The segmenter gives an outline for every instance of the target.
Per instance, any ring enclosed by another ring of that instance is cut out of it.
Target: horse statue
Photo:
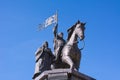
[[[62,62],[67,64],[68,66],[69,64],[69,68],[72,69],[78,70],[79,68],[81,57],[81,49],[78,48],[78,38],[80,38],[80,41],[84,40],[84,36],[85,38],[84,34],[85,26],[84,28],[85,24],[86,23],[81,23],[79,20],[77,23],[67,30],[68,34],[67,42],[66,43],[62,50],[61,54],[61,58]]]

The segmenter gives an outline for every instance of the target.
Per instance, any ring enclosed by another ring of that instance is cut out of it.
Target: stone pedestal
[[[97,80],[84,74],[74,70],[68,69],[53,69],[55,70],[51,70],[45,71],[39,75],[39,76],[34,79],[35,80]]]

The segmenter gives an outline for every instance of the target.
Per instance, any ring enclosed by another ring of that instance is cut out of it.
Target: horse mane
[[[67,40],[68,42],[75,28],[75,25],[74,25],[67,30],[68,34]]]

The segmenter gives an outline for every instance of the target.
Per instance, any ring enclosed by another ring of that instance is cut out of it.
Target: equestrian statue
[[[63,38],[63,34],[62,32],[58,33],[57,31],[58,25],[57,23],[53,29],[54,38],[53,42],[54,46],[54,50],[53,53],[49,47],[48,49],[48,44],[47,40],[42,46],[43,47],[38,48],[38,49],[35,54],[36,60],[35,68],[35,72],[33,76],[33,80],[34,79],[40,74],[44,71],[53,69],[68,68],[76,70],[76,71],[79,70],[80,63],[81,57],[81,50],[83,49],[79,49],[78,46],[79,40],[82,41],[83,41],[85,37],[84,34],[85,27],[85,23],[83,23],[78,20],[74,25],[67,30],[68,34],[68,36],[66,42]]]
[[[80,65],[81,55],[81,49],[78,48],[78,39],[80,39],[80,41],[84,40],[84,36],[85,38],[84,33],[85,27],[85,23],[83,23],[79,21],[77,21],[72,27],[67,30],[68,34],[68,37],[66,43],[63,38],[62,36],[59,40],[60,33],[59,35],[56,35],[57,39],[56,42],[54,39],[54,44],[56,45],[53,45],[58,47],[56,48],[55,46],[54,50],[56,56],[56,54],[57,52],[57,56],[54,57],[58,58],[55,60],[60,60],[58,61],[57,61],[53,64],[54,68],[68,68],[76,70],[78,70]],[[55,32],[56,25],[53,29],[54,35],[56,31]]]

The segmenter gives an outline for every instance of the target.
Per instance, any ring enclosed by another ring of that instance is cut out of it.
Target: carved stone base
[[[51,70],[45,71],[39,75],[39,76],[34,79],[35,80],[97,80],[93,78],[79,72],[74,70],[68,69],[53,69],[55,70]]]

